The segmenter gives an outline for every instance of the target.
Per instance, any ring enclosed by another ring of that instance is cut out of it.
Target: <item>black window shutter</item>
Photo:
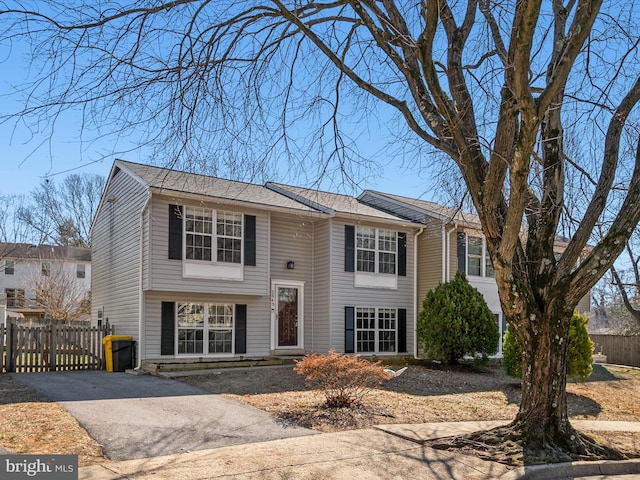
[[[466,234],[462,232],[457,234],[457,246],[458,268],[458,272],[466,273]]]
[[[237,304],[235,307],[235,354],[242,354],[246,353],[247,316],[247,304]]]
[[[174,355],[175,351],[175,302],[161,302],[161,355]]]
[[[181,206],[169,204],[169,234],[168,259],[182,259],[182,248],[183,234],[182,230],[183,224],[183,209]]]
[[[398,352],[407,352],[407,309],[398,309],[398,340],[397,344]]]
[[[355,272],[355,226],[351,225],[345,225],[345,272]]]
[[[345,309],[345,353],[355,353],[355,308],[347,306]]]
[[[398,276],[406,276],[406,268],[407,246],[407,234],[404,232],[398,232],[397,239],[398,237]]]
[[[256,216],[252,215],[244,215],[244,265],[255,266],[256,264]]]

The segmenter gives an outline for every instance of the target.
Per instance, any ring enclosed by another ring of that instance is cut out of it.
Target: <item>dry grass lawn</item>
[[[350,409],[330,409],[323,407],[323,394],[307,389],[303,378],[295,373],[291,367],[238,369],[216,374],[183,377],[183,381],[214,393],[224,394],[267,411],[282,422],[304,426],[324,432],[363,428],[386,423],[410,423],[512,419],[517,412],[520,393],[519,382],[504,376],[498,368],[448,367],[435,366],[410,366],[404,374],[371,391],[361,407]],[[101,448],[61,406],[47,401],[7,375],[0,376],[0,446],[14,453],[78,453],[80,466],[104,462]],[[570,418],[581,419],[640,421],[640,370],[596,365],[592,376],[585,382],[572,382],[567,386]],[[596,432],[599,442],[622,449],[628,456],[640,457],[640,434]]]

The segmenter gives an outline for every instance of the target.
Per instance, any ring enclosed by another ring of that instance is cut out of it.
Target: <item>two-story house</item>
[[[0,311],[0,323],[7,317],[28,318],[44,318],[49,314],[46,301],[40,301],[38,289],[56,290],[57,294],[69,297],[70,302],[86,301],[90,300],[91,276],[91,250],[87,248],[17,243],[0,243],[0,290],[3,294],[4,314]]]
[[[383,355],[412,355],[415,351],[415,237],[421,227],[398,216],[373,208],[352,197],[275,184],[257,185],[153,167],[117,160],[112,167],[92,228],[92,318],[116,325],[118,334],[131,335],[137,341],[138,361],[164,362],[199,361],[289,355],[336,350],[342,352]]]
[[[369,190],[365,190],[358,198],[361,202],[389,213],[423,225],[424,229],[418,237],[417,244],[417,296],[419,304],[415,307],[419,311],[426,294],[440,283],[444,283],[452,279],[458,271],[464,272],[469,283],[483,295],[498,324],[501,339],[506,330],[506,322],[502,313],[493,267],[486,249],[486,245],[478,216],[431,202]],[[581,314],[590,311],[590,295],[582,299],[577,308]],[[559,255],[566,247],[566,243],[557,238],[554,249]],[[502,339],[499,350],[500,356],[502,351]]]

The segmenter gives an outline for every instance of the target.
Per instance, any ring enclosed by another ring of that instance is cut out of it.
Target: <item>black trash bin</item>
[[[123,372],[128,369],[132,369],[134,363],[135,341],[131,340],[112,340],[112,350],[113,372]]]

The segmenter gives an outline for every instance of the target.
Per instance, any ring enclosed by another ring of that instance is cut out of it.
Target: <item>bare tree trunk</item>
[[[568,330],[571,313],[558,311],[538,319],[536,313],[529,314],[528,325],[524,332],[525,337],[518,340],[528,348],[522,348],[523,362],[522,397],[518,414],[514,422],[522,431],[522,436],[529,450],[543,450],[558,443],[563,444],[573,433],[567,418],[566,385],[566,363]]]

